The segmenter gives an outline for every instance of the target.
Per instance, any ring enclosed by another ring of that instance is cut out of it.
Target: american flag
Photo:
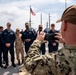
[[[30,11],[33,16],[37,15],[33,12],[32,8],[31,7],[30,10]]]

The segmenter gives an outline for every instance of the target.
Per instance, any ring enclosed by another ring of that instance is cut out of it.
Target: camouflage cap
[[[57,20],[56,23],[57,23],[64,20],[65,21],[70,22],[68,23],[76,24],[76,5],[73,5],[69,7],[63,12],[61,19]]]

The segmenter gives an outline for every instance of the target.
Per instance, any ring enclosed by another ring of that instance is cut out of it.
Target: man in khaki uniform
[[[32,75],[76,75],[76,31],[75,33],[76,29],[76,5],[73,5],[66,9],[62,15],[61,19],[56,22],[62,21],[61,26],[62,24],[61,28],[61,32],[62,36],[59,34],[56,35],[58,36],[54,36],[60,39],[58,40],[63,43],[65,42],[65,44],[64,48],[63,48],[60,50],[58,50],[56,55],[52,53],[49,55],[45,55],[41,56],[40,53],[40,49],[39,49],[41,45],[41,42],[45,41],[44,40],[45,34],[42,32],[38,35],[36,39],[31,46],[28,52],[26,58],[25,56],[25,61],[24,65],[27,70],[27,72],[31,74]],[[30,74],[25,74],[28,75]]]

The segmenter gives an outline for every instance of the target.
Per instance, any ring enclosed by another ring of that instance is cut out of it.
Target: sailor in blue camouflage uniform
[[[34,34],[32,30],[30,30],[29,25],[29,23],[27,21],[25,24],[26,29],[22,34],[22,39],[24,43],[25,47],[25,52],[27,53],[29,49],[30,46],[34,40],[35,39]]]
[[[60,40],[56,40],[57,43],[59,41],[65,44],[63,48],[57,51],[56,54],[50,53],[50,55],[46,54],[48,55],[42,55],[41,57],[40,52],[41,41],[42,43],[44,40],[45,34],[42,32],[40,32],[40,33],[37,37],[36,39],[30,47],[30,48],[25,59],[24,65],[27,70],[27,72],[28,72],[32,75],[76,75],[76,31],[75,33],[76,29],[76,5],[75,5],[68,7],[64,12],[60,20],[56,21],[59,22],[61,21],[62,22],[61,25],[62,25],[61,28],[61,34],[59,33],[57,33],[57,36],[54,36]],[[26,73],[26,75],[30,75],[28,74]]]
[[[10,30],[11,26],[11,23],[9,22],[7,23],[7,27],[2,33],[2,41],[4,49],[3,53],[4,51],[4,58],[5,64],[6,64],[4,68],[7,68],[9,66],[8,57],[8,50],[10,52],[12,65],[13,67],[17,67],[16,66],[14,62],[15,61],[14,58],[15,57],[14,52],[14,48],[15,34],[14,32],[11,28]]]
[[[59,43],[54,40],[50,40],[48,41],[49,43],[48,42],[49,53],[54,52],[58,50]],[[59,31],[55,29],[55,24],[53,22],[51,25],[51,28],[49,32],[47,33],[52,34],[59,33]]]

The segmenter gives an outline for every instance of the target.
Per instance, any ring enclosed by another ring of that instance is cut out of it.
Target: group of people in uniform
[[[16,67],[15,60],[15,58],[14,47],[16,51],[16,55],[18,62],[19,66],[20,64],[20,52],[21,54],[22,64],[24,61],[24,51],[23,47],[25,46],[25,52],[27,53],[30,46],[34,40],[35,38],[34,34],[32,30],[29,30],[29,26],[28,23],[25,23],[26,30],[24,32],[20,32],[20,30],[21,29],[17,28],[15,33],[11,28],[11,24],[9,21],[7,24],[7,28],[3,30],[3,28],[1,25],[0,30],[0,67],[5,68],[5,69],[9,66],[8,55],[8,51],[10,53],[11,57],[11,62],[13,67]],[[5,66],[2,65],[4,61],[5,65]]]
[[[36,38],[38,34],[40,34],[41,31],[43,31],[43,26],[41,25],[38,26],[38,31],[36,32],[32,27],[31,29],[28,22],[25,23],[25,30],[24,31],[20,31],[19,27],[18,29],[17,27],[15,33],[11,28],[11,23],[9,22],[6,24],[7,28],[3,30],[4,29],[0,29],[1,30],[0,33],[0,45],[1,43],[0,48],[0,67],[4,67],[5,69],[9,66],[8,55],[8,51],[10,53],[11,57],[12,66],[15,67],[16,67],[15,60],[15,51],[16,53],[16,57],[18,61],[18,65],[23,64],[25,55],[24,54],[24,50],[26,54],[26,56],[31,45]],[[49,41],[47,42],[49,42],[48,46],[49,50],[49,53],[53,51],[59,50],[58,49],[58,43],[57,42],[53,40],[54,41],[51,40]],[[47,41],[43,42],[40,48],[42,56],[43,55],[45,55],[46,51],[45,43],[48,41],[46,40]],[[48,32],[49,34],[52,33],[56,33],[59,31],[55,30],[55,24],[51,24],[51,30],[50,28]],[[1,65],[4,63],[2,62],[5,62],[5,66]],[[21,55],[21,60],[20,57],[20,53]],[[44,31],[45,33],[48,31]],[[1,28],[3,28],[2,25]]]
[[[51,52],[54,52],[58,50],[59,43],[54,40],[46,40],[41,44],[40,50],[41,50],[43,55],[45,55],[46,52],[46,44],[48,48],[48,50],[50,54]],[[39,34],[42,30],[44,33],[48,33],[48,34],[55,34],[55,33],[59,33],[59,31],[55,29],[55,24],[53,23],[51,25],[50,29],[47,30],[46,29],[43,31],[43,26],[41,25],[38,26],[38,30],[37,33]],[[48,43],[47,42],[48,42]],[[47,43],[47,44],[46,43]]]

